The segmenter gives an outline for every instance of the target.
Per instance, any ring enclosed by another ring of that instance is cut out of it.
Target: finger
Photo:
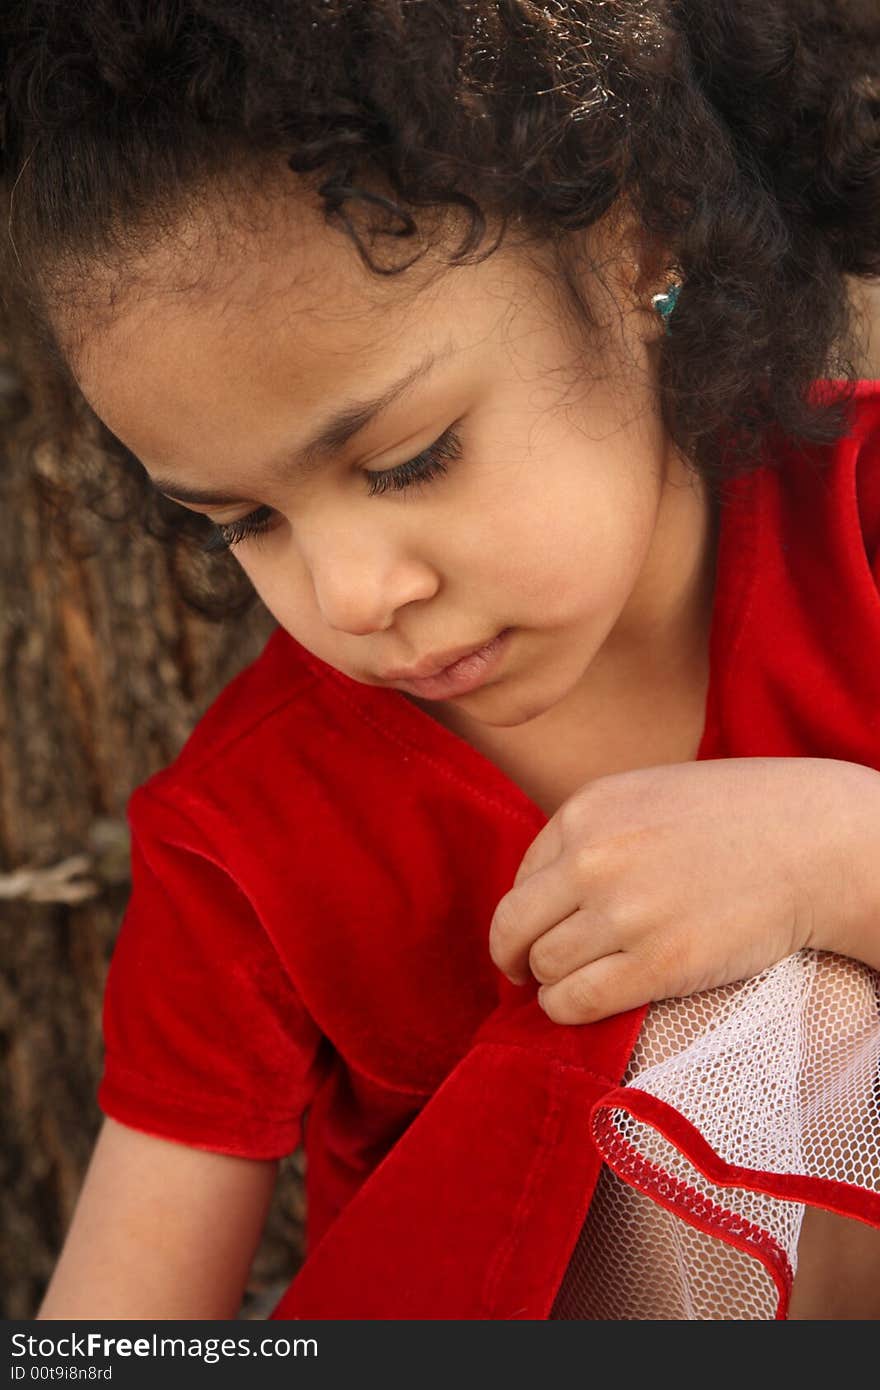
[[[630,952],[618,951],[577,970],[559,982],[542,986],[537,993],[538,1002],[552,1021],[562,1024],[582,1024],[596,1022],[602,1019],[646,1004],[654,998],[649,973],[642,962]]]
[[[527,968],[539,983],[554,984],[585,965],[626,948],[626,934],[620,924],[610,921],[607,914],[601,915],[599,910],[582,908],[538,937],[531,946],[527,960]]]
[[[533,941],[578,910],[580,891],[571,868],[570,859],[561,856],[509,891],[497,904],[489,930],[489,953],[497,968],[520,984],[528,979],[528,957]]]
[[[546,866],[557,858],[563,849],[563,833],[560,815],[558,810],[531,842],[522,858],[513,881],[512,887],[517,887],[532,874]]]

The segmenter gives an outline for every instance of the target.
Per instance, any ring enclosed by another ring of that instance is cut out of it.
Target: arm
[[[37,1316],[41,1319],[222,1319],[236,1316],[269,1206],[277,1174],[277,1161],[233,1157],[188,1147],[129,1128],[107,1118],[99,1135],[59,1261]]]

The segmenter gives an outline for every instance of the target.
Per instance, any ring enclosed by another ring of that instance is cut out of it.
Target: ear
[[[657,321],[661,334],[663,329],[651,304],[651,296],[663,290],[675,273],[675,257],[670,247],[658,236],[645,229],[626,195],[621,195],[603,220],[616,248],[614,272],[619,288],[630,300],[636,310],[643,311],[648,315],[651,323]]]
[[[662,323],[652,304],[652,297],[666,290],[671,280],[681,280],[681,272],[675,264],[674,255],[668,247],[644,235],[637,251],[637,267],[633,280],[633,294],[638,307],[645,310],[657,323],[661,335],[663,331]]]

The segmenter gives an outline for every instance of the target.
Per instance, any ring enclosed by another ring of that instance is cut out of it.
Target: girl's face
[[[621,255],[583,284],[602,326],[590,341],[560,295],[548,259],[505,248],[479,266],[444,270],[437,261],[385,279],[369,273],[346,238],[289,199],[276,201],[263,227],[232,231],[213,270],[195,221],[182,226],[173,247],[146,255],[135,291],[107,300],[98,314],[56,324],[84,394],[113,432],[137,455],[162,491],[228,528],[257,509],[270,509],[265,533],[238,542],[233,552],[276,620],[304,647],[357,682],[405,688],[387,673],[481,644],[511,628],[500,663],[483,686],[432,706],[437,716],[508,728],[578,701],[597,682],[640,683],[670,671],[691,650],[705,610],[707,511],[703,490],[668,443],[659,415],[649,343],[663,331],[648,299],[626,302],[631,262]],[[384,397],[384,409],[358,414],[359,405]],[[336,438],[315,444],[334,420]],[[216,500],[188,500],[191,489]]]

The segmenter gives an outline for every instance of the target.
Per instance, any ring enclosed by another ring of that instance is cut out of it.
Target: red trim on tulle
[[[592,1106],[591,1119],[594,1139],[605,1161],[623,1180],[692,1225],[757,1257],[766,1266],[780,1294],[776,1317],[786,1319],[793,1275],[786,1253],[765,1231],[722,1207],[639,1154],[637,1149],[620,1134],[609,1111],[622,1110],[655,1129],[677,1148],[693,1166],[716,1186],[747,1189],[790,1202],[816,1207],[880,1227],[880,1194],[839,1180],[792,1174],[780,1174],[742,1167],[722,1159],[693,1124],[666,1102],[634,1087],[620,1087],[604,1095]]]
[[[643,1157],[629,1140],[619,1133],[609,1112],[603,1110],[604,1102],[600,1102],[594,1122],[594,1137],[606,1163],[623,1181],[694,1227],[739,1249],[748,1255],[758,1258],[767,1270],[777,1290],[776,1319],[786,1319],[793,1279],[793,1272],[786,1252],[765,1230],[719,1205],[694,1188]]]

